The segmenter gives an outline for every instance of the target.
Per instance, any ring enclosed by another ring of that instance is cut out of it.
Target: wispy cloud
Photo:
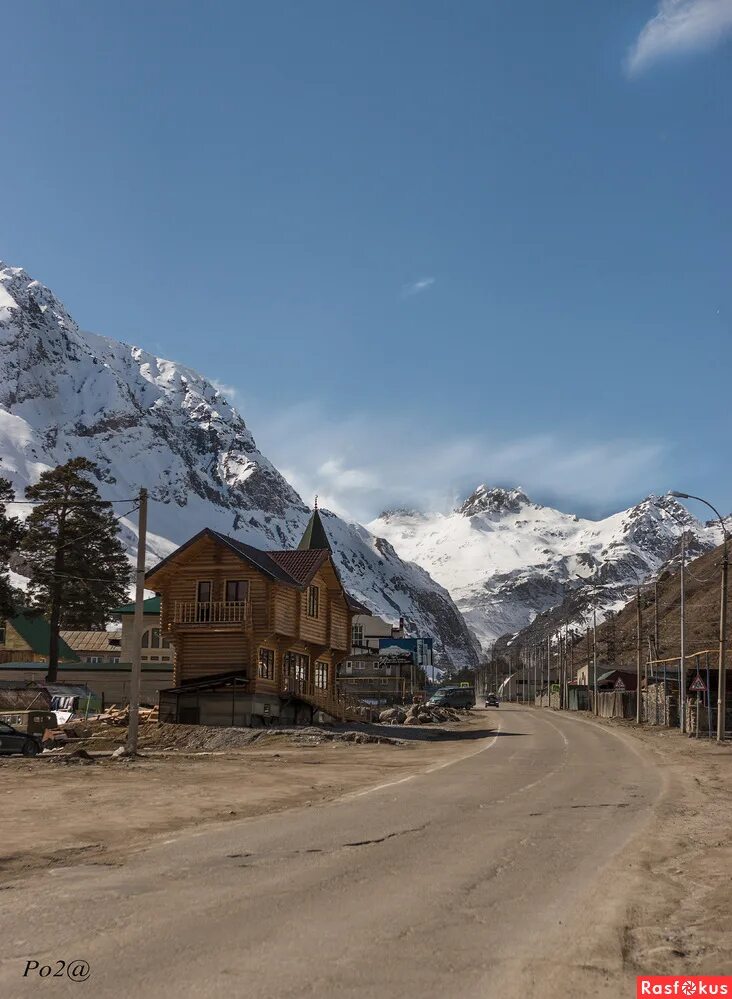
[[[272,415],[271,406],[261,420],[255,404],[251,417],[259,446],[309,503],[316,492],[322,506],[366,523],[386,508],[401,506],[446,512],[482,481],[495,485],[521,485],[536,501],[553,502],[573,512],[606,513],[632,502],[665,482],[668,447],[661,441],[637,439],[586,440],[579,437],[571,440],[549,433],[510,439],[493,436],[439,436],[392,412],[381,416],[371,413],[329,415],[314,401]]]
[[[423,277],[411,283],[404,285],[402,289],[402,298],[407,298],[421,293],[427,290],[435,284],[436,280],[434,277]]]
[[[237,389],[234,387],[226,384],[214,379],[209,379],[210,383],[219,394],[225,397],[227,401],[232,402],[236,400],[237,396]]]
[[[712,47],[732,31],[732,0],[660,0],[656,14],[643,28],[628,54],[625,65],[628,75],[633,76],[641,72],[657,60],[669,55],[686,53]]]

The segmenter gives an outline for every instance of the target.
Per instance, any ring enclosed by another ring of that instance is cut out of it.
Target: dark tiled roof
[[[294,550],[281,550],[267,551],[256,548],[213,530],[205,528],[153,568],[146,573],[146,577],[151,577],[165,565],[203,537],[210,537],[224,545],[274,580],[301,589],[306,586],[317,570],[331,554],[330,547],[322,548],[301,548]],[[370,611],[343,590],[349,609],[362,614],[370,614]],[[343,587],[339,574],[333,561],[333,568]]]
[[[321,566],[326,560],[330,553],[328,549],[299,549],[297,550],[284,550],[272,551],[268,553],[272,559],[300,585],[307,585]]]
[[[212,536],[243,557],[273,579],[289,585],[302,585],[295,578],[272,557],[275,553],[258,549],[215,531],[210,531]]]

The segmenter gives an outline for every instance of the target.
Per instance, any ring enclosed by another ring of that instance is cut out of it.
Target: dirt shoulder
[[[591,723],[621,729],[651,755],[663,773],[665,788],[649,826],[624,860],[631,870],[630,886],[622,910],[620,930],[624,968],[634,974],[732,974],[732,745],[688,738],[677,731],[613,720],[592,719]]]
[[[343,726],[331,731],[303,730],[295,733],[258,735],[249,730],[217,730],[172,726],[151,726],[140,733],[143,756],[131,761],[111,759],[107,753],[125,737],[123,729],[83,744],[92,754],[91,762],[64,754],[45,755],[34,759],[0,758],[0,784],[3,806],[0,815],[0,882],[37,869],[81,861],[108,864],[123,863],[125,854],[145,847],[153,837],[211,822],[237,819],[333,799],[349,792],[417,773],[439,762],[467,756],[492,734],[491,720],[483,712],[473,712],[457,725],[404,728],[397,726]],[[359,741],[373,738],[387,740],[383,742]]]

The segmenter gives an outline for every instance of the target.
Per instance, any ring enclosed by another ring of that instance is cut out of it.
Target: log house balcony
[[[216,626],[228,626],[239,627],[251,625],[251,608],[250,601],[176,601],[173,604],[170,622],[173,626],[193,626],[197,627]]]

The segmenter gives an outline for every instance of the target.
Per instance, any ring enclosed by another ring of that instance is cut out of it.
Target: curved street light
[[[729,533],[723,518],[717,509],[706,500],[698,496],[677,491],[672,491],[668,494],[675,498],[696,500],[706,505],[712,510],[719,522],[723,532],[723,549],[719,638],[719,657],[717,711],[717,742],[721,743],[725,740],[726,716],[726,639],[727,617],[728,568],[729,560]]]

